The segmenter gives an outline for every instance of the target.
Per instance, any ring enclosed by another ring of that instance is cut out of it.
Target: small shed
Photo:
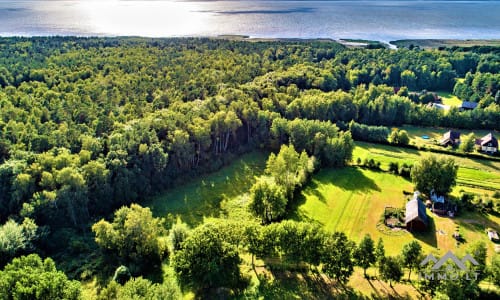
[[[427,229],[429,224],[429,220],[427,215],[426,210],[425,204],[419,199],[417,192],[416,192],[413,197],[406,205],[405,219],[405,223],[407,230],[412,231],[422,231]]]
[[[437,195],[436,193],[432,192],[431,193],[432,207],[432,211],[437,214],[444,215],[446,215],[448,212],[448,206],[446,200],[445,202],[445,197],[441,195]]]

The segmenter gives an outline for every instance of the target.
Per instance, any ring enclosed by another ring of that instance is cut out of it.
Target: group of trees
[[[328,233],[316,225],[305,223],[289,221],[264,226],[254,226],[248,227],[245,233],[247,237],[246,241],[248,250],[251,254],[262,258],[271,257],[278,257],[284,262],[291,264],[307,263],[311,266],[317,267],[321,266],[321,271],[342,284],[347,283],[356,266],[363,268],[365,277],[367,269],[373,266],[378,266],[380,275],[384,280],[393,281],[399,281],[403,274],[402,267],[409,267],[410,271],[417,263],[413,260],[414,256],[420,257],[420,246],[417,241],[403,247],[402,258],[396,257],[386,257],[384,246],[382,238],[375,244],[370,235],[365,235],[358,245],[347,238],[345,234],[341,232]]]
[[[132,278],[122,285],[115,281],[111,281],[100,293],[97,299],[100,300],[109,300],[132,299],[170,300],[176,300],[182,298],[181,290],[174,280],[169,280],[162,283],[153,283],[149,280],[141,277]]]
[[[260,177],[252,187],[250,191],[251,197],[249,208],[254,214],[260,218],[263,223],[268,223],[282,218],[286,212],[288,202],[292,200],[296,191],[304,184],[305,184],[315,167],[314,157],[309,158],[304,149],[300,155],[295,149],[293,145],[283,145],[277,155],[271,153],[266,164],[266,175]]]
[[[122,263],[129,265],[131,263],[139,267],[144,266],[149,266],[160,263],[162,259],[168,254],[168,247],[165,241],[163,243],[161,237],[165,235],[164,227],[159,218],[154,218],[149,208],[144,208],[137,204],[133,204],[129,207],[125,206],[117,210],[114,214],[114,218],[112,224],[102,219],[91,227],[95,234],[96,243],[107,252],[119,257]]]
[[[490,72],[482,73],[483,72],[471,73],[467,73],[463,81],[458,81],[456,82],[453,93],[461,99],[479,103],[481,107],[489,107],[492,103],[499,104],[500,102],[500,60],[496,59],[496,68]]]
[[[283,118],[278,118],[273,121],[270,130],[271,139],[272,144],[284,144],[288,143],[292,145],[300,152],[305,151],[308,155],[313,156],[318,160],[320,165],[324,167],[341,167],[346,165],[352,158],[352,152],[354,148],[354,144],[350,132],[340,132],[338,127],[329,121],[295,119],[291,121]]]
[[[35,248],[34,243],[39,238],[40,234],[38,226],[30,218],[25,218],[21,224],[19,224],[12,219],[8,221],[0,227],[0,266],[2,266],[17,255],[29,252]]]

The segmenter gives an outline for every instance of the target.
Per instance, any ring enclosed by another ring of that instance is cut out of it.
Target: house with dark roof
[[[459,143],[460,145],[460,132],[450,130],[444,134],[442,139],[440,141],[440,145],[445,146],[451,146],[453,147],[458,145]]]
[[[476,139],[476,147],[481,151],[491,153],[496,153],[498,150],[498,141],[492,133],[490,131],[490,133],[483,137],[479,139]]]
[[[422,231],[427,229],[429,224],[429,220],[426,211],[426,207],[424,203],[420,200],[419,196],[420,192],[415,192],[413,198],[407,202],[406,206],[405,217],[405,224],[408,231]]]
[[[476,108],[478,105],[478,103],[474,102],[467,101],[463,101],[460,107],[459,108],[460,111],[468,110],[472,110]]]

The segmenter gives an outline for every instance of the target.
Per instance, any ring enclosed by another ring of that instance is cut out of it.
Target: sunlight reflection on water
[[[403,38],[500,38],[500,1],[477,1],[473,2],[455,1],[208,1],[202,2],[162,1],[76,0],[50,1],[46,0],[30,1],[8,1],[0,1],[0,35],[6,36],[15,35],[136,35],[156,37],[165,36],[213,36],[225,34],[248,35],[254,37],[329,38],[359,38],[383,40]]]

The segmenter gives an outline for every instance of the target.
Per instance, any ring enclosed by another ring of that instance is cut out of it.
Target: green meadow
[[[448,92],[439,91],[438,93],[437,91],[438,96],[440,96],[444,105],[447,105],[451,107],[457,107],[461,106],[462,102],[458,97]]]
[[[144,205],[150,207],[156,216],[170,216],[170,218],[179,218],[193,228],[202,223],[205,218],[224,217],[228,214],[236,219],[244,218],[248,218],[249,214],[246,209],[242,209],[246,202],[245,194],[249,191],[254,182],[256,177],[263,174],[268,153],[258,152],[254,152],[244,155],[218,171],[199,177],[179,186],[168,190],[164,193],[158,196],[152,198],[145,202]]]
[[[444,254],[449,249],[460,255],[464,254],[470,242],[481,240],[487,244],[489,254],[493,253],[494,245],[486,238],[485,229],[490,227],[500,231],[500,220],[498,216],[468,212],[453,219],[437,216],[428,211],[431,222],[431,228],[428,233],[412,234],[402,230],[389,230],[380,224],[380,219],[386,206],[403,207],[410,196],[403,195],[403,191],[413,191],[413,186],[411,182],[401,177],[382,171],[369,170],[356,166],[352,166],[339,169],[324,169],[316,173],[294,201],[292,213],[287,217],[295,220],[316,223],[329,232],[342,231],[351,239],[357,242],[366,234],[370,234],[374,240],[383,239],[387,254],[394,255],[399,254],[403,245],[413,240],[419,241],[423,248],[424,253]],[[247,210],[248,192],[258,175],[263,174],[268,153],[252,152],[241,157],[232,163],[218,171],[176,187],[159,196],[150,199],[145,205],[151,207],[155,215],[165,216],[172,221],[179,218],[193,227],[201,223],[208,218],[227,218],[243,222],[256,221]],[[250,266],[250,257],[243,256],[242,271],[252,277],[253,292],[265,298],[283,294],[298,299],[314,299],[313,294],[320,292],[322,278],[316,278],[309,272],[295,273],[267,270],[263,261],[258,261],[256,272]],[[427,153],[384,145],[357,142],[353,158],[373,158],[381,163],[384,170],[393,161],[412,163]],[[476,191],[483,192],[482,185],[500,185],[499,163],[455,157],[460,166],[458,182],[473,181],[476,185]],[[361,269],[357,268],[346,289],[353,288],[366,296],[379,295],[383,298],[392,296],[396,294],[414,297],[418,295],[415,289],[405,284],[396,284],[392,290],[383,280],[368,281],[363,277]],[[271,276],[275,281],[275,285],[260,286],[255,273]],[[457,229],[466,241],[462,244],[457,244],[452,235]],[[370,268],[368,274],[376,275],[376,269]],[[190,293],[184,295],[187,300],[195,296]],[[324,295],[333,295],[335,291],[327,290]]]
[[[480,159],[475,159],[444,154],[432,154],[453,158],[459,166],[457,177],[457,187],[454,189],[457,191],[463,188],[474,188],[478,190],[485,190],[482,192],[490,192],[494,190],[500,190],[500,162]],[[428,152],[424,152],[413,149],[401,148],[393,146],[376,144],[361,142],[356,142],[356,147],[353,153],[353,162],[359,158],[363,161],[365,159],[373,159],[381,163],[381,167],[387,170],[390,162],[398,162],[400,165],[404,163],[411,165],[425,155],[432,155]]]
[[[404,207],[409,196],[404,195],[402,191],[413,192],[413,184],[404,178],[386,172],[370,170],[353,166],[340,169],[324,169],[315,174],[293,203],[294,208],[288,217],[296,220],[318,223],[328,231],[343,231],[353,240],[358,241],[367,233],[375,239],[381,237],[387,242],[386,248],[392,255],[400,251],[401,245],[415,238],[421,241],[426,251],[440,251],[452,246],[451,233],[457,224],[464,225],[464,235],[469,235],[471,240],[482,239],[486,240],[486,236],[482,230],[473,230],[473,226],[466,222],[460,223],[461,218],[451,219],[432,216],[436,229],[449,232],[448,239],[439,234],[428,234],[421,236],[414,236],[403,231],[390,233],[376,229],[385,206]],[[246,208],[248,201],[248,192],[256,177],[263,174],[268,153],[252,152],[241,157],[232,163],[218,171],[176,187],[159,196],[152,198],[144,204],[150,207],[156,216],[166,216],[171,220],[179,218],[193,228],[208,218],[227,218],[243,221],[255,220]],[[500,163],[453,156],[459,166],[457,184],[454,193],[463,190],[484,194],[493,192],[483,187],[500,189]],[[423,153],[416,150],[361,142],[356,142],[353,159],[373,159],[380,162],[382,169],[387,169],[390,162],[406,163],[411,164],[427,153]],[[488,224],[499,229],[500,218],[488,215],[468,214],[465,219],[472,219],[484,229]]]
[[[317,222],[329,231],[343,231],[352,239],[358,241],[366,234],[370,234],[375,240],[381,237],[385,242],[388,253],[392,255],[398,254],[401,250],[402,245],[416,239],[420,241],[426,253],[431,252],[442,254],[448,250],[462,248],[455,245],[455,241],[451,235],[458,224],[461,233],[467,241],[482,240],[490,244],[484,231],[488,227],[500,229],[499,225],[500,218],[495,216],[476,213],[465,213],[460,217],[453,219],[437,216],[427,211],[432,220],[431,232],[414,235],[404,231],[395,231],[379,230],[377,226],[386,206],[402,208],[410,196],[404,196],[403,191],[413,191],[412,183],[400,177],[385,172],[375,171],[354,167],[340,169],[329,169],[323,170],[316,174],[311,182],[302,192],[301,202],[296,212],[295,219],[303,221]]]
[[[405,205],[407,196],[403,195],[403,190],[412,191],[412,184],[401,177],[383,172],[377,172],[355,167],[348,167],[341,169],[325,169],[316,174],[312,180],[302,192],[299,205],[294,218],[301,221],[308,221],[317,222],[330,232],[341,231],[355,241],[359,241],[365,234],[369,234],[376,240],[380,237],[385,239],[390,237],[392,242],[386,244],[386,250],[391,254],[400,251],[401,244],[412,240],[411,235],[400,232],[392,236],[386,235],[377,229],[377,225],[386,206],[401,208]]]

